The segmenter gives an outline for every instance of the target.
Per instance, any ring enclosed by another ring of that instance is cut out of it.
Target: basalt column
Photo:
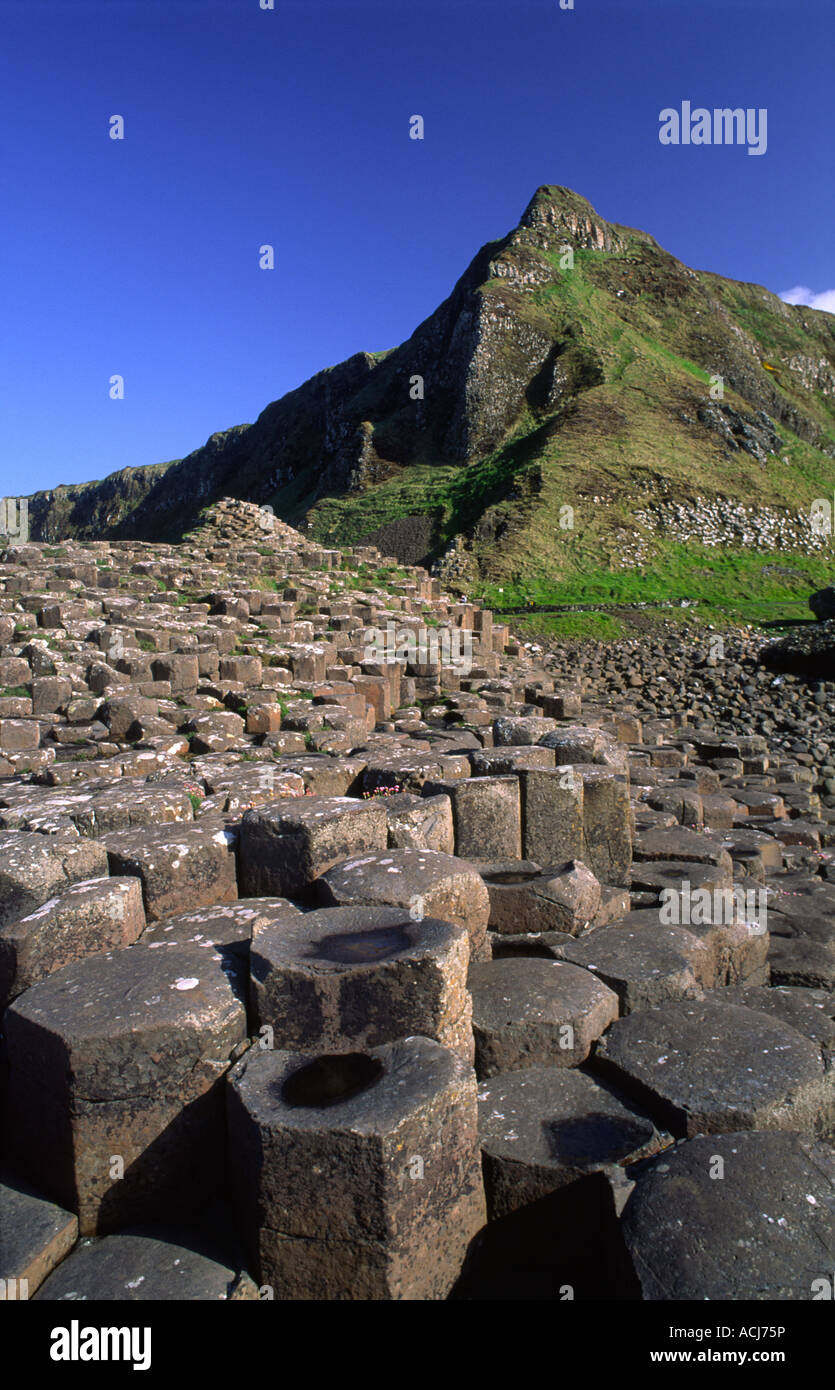
[[[279,1300],[433,1300],[446,1298],[457,1278],[470,1242],[486,1220],[478,1146],[476,1083],[471,1068],[433,1040],[417,1036],[361,1052],[319,1055],[253,1049],[233,1071],[228,1094],[230,1160],[241,1232],[262,1286],[268,1285]]]

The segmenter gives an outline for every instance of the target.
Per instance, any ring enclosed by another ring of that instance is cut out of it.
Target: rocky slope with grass
[[[766,289],[686,267],[646,233],[608,222],[580,195],[559,187],[540,187],[511,234],[481,248],[445,302],[397,349],[377,354],[359,353],[268,406],[255,423],[218,433],[184,459],[30,497],[32,539],[179,539],[205,505],[227,494],[264,504],[323,544],[373,543],[407,563],[434,563],[440,575],[499,606],[530,597],[542,601],[690,599],[756,617],[757,607],[801,598],[830,578],[831,536],[816,533],[809,520],[812,502],[835,496],[835,320],[830,314],[784,303]]]

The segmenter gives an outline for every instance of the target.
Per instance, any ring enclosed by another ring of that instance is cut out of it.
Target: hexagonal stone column
[[[521,859],[521,810],[519,781],[517,775],[477,777],[426,783],[423,791],[427,794],[446,794],[451,800],[454,824],[455,854],[463,858],[496,859]]]
[[[701,998],[700,981],[710,976],[715,958],[705,943],[685,928],[660,924],[653,913],[635,912],[618,924],[597,930],[577,940],[549,939],[549,946],[554,956],[590,970],[619,996],[621,1014],[654,1007],[669,1000]]]
[[[560,727],[544,734],[539,741],[541,745],[553,750],[557,765],[590,764],[600,764],[626,771],[628,752],[601,729],[576,725]]]
[[[320,900],[333,905],[365,904],[372,905],[389,904],[404,908],[416,920],[428,915],[464,927],[468,934],[472,959],[490,959],[487,931],[490,907],[487,889],[478,872],[466,861],[430,850],[402,849],[353,857],[327,871],[317,886]]]
[[[243,1234],[256,1260],[261,1283],[273,1286],[276,1299],[369,1300],[444,1299],[456,1282],[468,1245],[486,1219],[477,1138],[476,1084],[472,1071],[451,1053],[426,1037],[412,1037],[374,1049],[338,1056],[251,1051],[232,1072],[229,1093],[230,1162]]]
[[[611,884],[628,885],[630,868],[632,861],[632,840],[629,777],[602,768],[580,765],[576,770],[583,782],[583,834],[584,852],[582,857],[600,881]]]
[[[698,1133],[725,1133],[743,1129],[815,1131],[825,1132],[833,1117],[833,1089],[830,1074],[825,1074],[819,1046],[781,1021],[746,1007],[725,1003],[715,994],[708,999],[665,1004],[621,1018],[597,1046],[593,1065],[643,1101],[675,1135],[690,1137]]]
[[[252,1014],[256,1028],[272,1027],[274,1046],[284,1049],[346,1051],[359,1047],[372,1047],[416,1033],[434,1038],[472,1064],[473,1052],[471,1001],[466,982],[469,953],[466,932],[459,926],[429,918],[416,922],[398,908],[365,906],[328,909],[305,914],[257,931],[250,952]]]
[[[786,1023],[818,1046],[826,1069],[830,1069],[835,1061],[835,997],[828,991],[797,987],[732,987],[721,990],[720,1000],[761,1011]]]
[[[830,1146],[795,1134],[735,1132],[694,1138],[655,1158],[642,1173],[622,1216],[622,1231],[646,1300],[808,1301],[821,1296],[830,1299],[835,1258],[835,1157]]]
[[[522,793],[523,857],[545,867],[575,859],[584,860],[583,823],[583,781],[578,768],[568,766],[554,769],[519,769]]]
[[[145,918],[140,881],[131,877],[113,877],[84,881],[67,888],[59,897],[51,899],[29,915],[0,929],[0,1010],[10,1000],[54,971],[96,953],[133,944],[145,928]]]
[[[83,1240],[78,1247],[43,1284],[36,1297],[40,1301],[253,1301],[258,1299],[258,1290],[251,1278],[231,1265],[222,1250],[214,1250],[214,1243],[196,1239],[178,1228],[155,1228],[148,1231],[110,1235],[98,1240]]]
[[[31,1297],[46,1278],[75,1245],[78,1235],[78,1221],[75,1215],[49,1201],[14,1175],[0,1172],[0,1302],[12,1297],[19,1299]]]
[[[51,835],[12,830],[0,833],[0,926],[28,914],[71,884],[108,873],[107,854],[101,845],[88,840],[73,840]]]
[[[479,1084],[479,1124],[488,1211],[491,1220],[503,1216],[598,1171],[607,1176],[617,1206],[621,1206],[633,1187],[624,1166],[657,1150],[662,1141],[651,1120],[626,1105],[622,1100],[581,1071],[550,1066],[493,1074]]]
[[[399,793],[384,798],[388,827],[388,843],[390,848],[407,848],[428,849],[452,855],[454,851],[454,828],[450,798],[445,795],[421,797],[411,793]]]
[[[112,873],[137,876],[141,881],[146,914],[149,922],[192,908],[234,901],[238,896],[235,853],[237,834],[221,821],[208,818],[197,823],[165,825],[113,833],[101,841],[106,848]]]
[[[473,1000],[473,1027],[476,1044],[476,1069],[479,1077],[540,1065],[571,1068],[587,1058],[592,1044],[618,1016],[618,996],[588,971],[562,962],[520,956],[472,966],[469,979]]]
[[[339,796],[303,799],[281,799],[265,807],[247,811],[243,817],[240,842],[241,888],[242,895],[296,897],[302,895],[312,882],[341,860],[360,853],[385,849],[388,835],[385,805]]]
[[[139,944],[114,953],[95,956],[54,973],[19,997],[5,1013],[9,1068],[5,1134],[10,1160],[70,1210],[77,1211],[82,1235],[190,1209],[213,1190],[222,1177],[223,1113],[218,1085],[233,1052],[246,1035],[245,1013],[229,963],[216,952],[192,946],[157,950]]]
[[[556,766],[554,750],[534,744],[519,746],[500,746],[496,748],[485,748],[474,751],[469,755],[474,777],[516,774],[522,769],[552,769]]]
[[[528,744],[535,745],[546,735],[558,729],[556,719],[539,716],[501,716],[493,722],[494,745],[518,747]]]
[[[533,934],[547,932],[558,932],[576,935],[596,919],[601,907],[601,886],[589,868],[578,860],[541,872],[537,866],[524,861],[514,864],[479,865],[480,870],[487,887],[490,903],[489,930],[502,935]]]

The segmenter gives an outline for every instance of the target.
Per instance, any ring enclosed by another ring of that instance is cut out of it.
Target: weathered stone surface
[[[486,934],[489,915],[489,896],[481,877],[466,861],[431,851],[404,849],[364,855],[344,861],[326,872],[318,885],[319,898],[323,903],[334,906],[391,904],[407,910],[415,921],[430,916],[461,926],[467,931],[472,959],[490,958]]]
[[[234,901],[238,896],[235,852],[237,835],[220,821],[207,818],[197,823],[118,832],[103,838],[112,874],[136,876],[140,879],[147,918],[151,921],[194,907]]]
[[[314,797],[306,802],[283,798],[266,807],[247,811],[243,817],[240,842],[241,892],[247,896],[298,896],[333,866],[349,856],[386,849],[388,834],[385,806],[374,800],[363,802],[344,797]]]
[[[773,983],[813,988],[835,989],[835,885],[802,875],[780,875],[770,881],[768,891],[769,964]]]
[[[157,714],[157,702],[134,693],[108,699],[97,712],[97,716],[107,727],[113,740],[120,743],[140,736],[143,721]]]
[[[722,991],[720,999],[765,1013],[784,1022],[819,1046],[825,1067],[830,1068],[835,1056],[835,995],[827,990],[787,986],[768,988],[739,986]]]
[[[530,865],[532,872],[526,872],[526,861],[521,861],[515,866],[486,866],[482,873],[487,886],[490,902],[489,930],[505,935],[554,931],[577,935],[596,918],[601,906],[601,886],[586,864],[576,861],[542,872],[534,865]]]
[[[80,799],[68,808],[69,816],[82,834],[97,837],[125,829],[193,820],[192,804],[185,787],[162,787],[140,784],[123,784],[121,779],[114,786],[95,793],[86,804]]]
[[[32,1296],[55,1267],[72,1249],[78,1239],[78,1221],[75,1215],[49,1201],[11,1173],[0,1171],[0,1301],[13,1298],[22,1299]]]
[[[540,1066],[492,1075],[479,1084],[479,1129],[489,1218],[499,1218],[595,1171],[608,1176],[617,1203],[623,1203],[632,1186],[623,1166],[657,1149],[661,1140],[651,1120],[624,1104],[615,1094],[579,1070]]]
[[[426,849],[452,855],[455,847],[452,807],[449,795],[438,795],[422,797],[412,793],[400,793],[384,798],[388,828],[388,844],[390,848],[407,848]]]
[[[665,896],[671,903],[686,893],[690,896],[710,894],[712,899],[717,892],[726,893],[733,889],[732,871],[727,865],[719,866],[685,861],[669,860],[641,860],[633,865],[630,876],[633,900],[639,895],[642,905],[663,901]]]
[[[306,795],[336,798],[358,794],[367,764],[366,759],[359,756],[344,757],[309,754],[305,757],[283,758],[275,763],[276,772],[289,772],[302,777]],[[283,730],[280,735],[270,737],[277,739],[286,737]]]
[[[715,865],[729,874],[732,868],[732,861],[719,836],[711,836],[683,827],[678,826],[667,829],[648,830],[635,836],[633,842],[633,855],[636,860],[672,860]]]
[[[397,907],[334,907],[283,920],[258,931],[251,948],[250,963],[253,1018],[256,1028],[271,1027],[277,1048],[342,1051],[375,1046],[415,1033],[433,1037],[472,1063],[471,999],[465,984],[470,950],[464,928],[431,918],[415,921]]]
[[[758,878],[764,878],[765,874],[780,871],[783,863],[783,855],[780,843],[771,836],[755,829],[738,827],[721,835],[722,845],[730,854],[735,864],[743,865],[747,873],[751,874],[755,872]]]
[[[245,962],[248,958],[250,943],[258,932],[281,922],[302,916],[301,911],[285,898],[245,898],[229,904],[219,904],[169,916],[149,925],[142,936],[142,944],[154,947],[173,945],[182,946],[195,945],[205,950],[216,948],[235,953]]]
[[[102,846],[85,840],[66,840],[42,834],[9,831],[0,833],[0,926],[4,926],[43,905],[48,899],[74,883],[108,873],[107,855]]]
[[[600,729],[581,726],[559,727],[546,733],[538,740],[541,745],[554,751],[557,766],[572,765],[601,764],[606,765],[622,773],[626,772],[627,762],[625,751]]]
[[[426,782],[424,790],[429,794],[447,794],[451,800],[454,825],[455,853],[462,858],[521,858],[521,812],[519,780],[516,776],[486,776],[434,783]]]
[[[141,944],[91,958],[52,974],[19,997],[5,1013],[9,1076],[5,1133],[10,1159],[50,1194],[79,1215],[80,1233],[88,1235],[191,1208],[212,1191],[222,1176],[222,1103],[217,1083],[246,1032],[245,1012],[227,959],[194,946],[155,950]],[[115,1176],[113,1157],[123,1160],[123,1177]]]
[[[393,750],[384,754],[374,754],[369,760],[363,774],[363,787],[366,792],[371,793],[383,788],[398,792],[406,791],[420,794],[426,782],[443,780],[448,774],[443,757],[432,753],[401,753]]]
[[[84,881],[70,886],[59,897],[51,899],[30,914],[0,929],[0,1010],[10,1000],[54,971],[94,954],[135,943],[146,926],[140,882],[135,878],[114,877]]]
[[[169,683],[172,695],[188,695],[196,690],[199,680],[199,661],[196,655],[170,653],[160,656],[152,662],[153,680]]]
[[[505,745],[494,748],[475,751],[469,756],[474,776],[499,776],[518,773],[522,769],[552,769],[555,765],[555,755],[553,750],[536,744],[531,744],[518,747]]]
[[[600,881],[615,885],[628,885],[632,856],[632,837],[628,777],[605,769],[580,765],[575,769],[583,784],[583,852],[581,857]]]
[[[557,729],[556,720],[539,716],[503,716],[493,722],[493,733],[495,746],[509,746],[516,747],[528,744],[535,745],[546,735]]]
[[[15,753],[37,748],[39,743],[40,726],[34,721],[0,718],[0,749],[5,753]]]
[[[831,1296],[832,1271],[835,1266],[835,1159],[829,1146],[794,1134],[734,1132],[693,1138],[649,1162],[623,1212],[622,1229],[646,1300],[804,1300]]]
[[[206,1301],[258,1300],[258,1290],[253,1280],[224,1261],[221,1253],[188,1233],[173,1227],[109,1235],[101,1239],[83,1239],[73,1253],[43,1285],[37,1297],[44,1301]]]
[[[781,1021],[735,1004],[726,1004],[714,995],[709,1000],[669,1003],[620,1019],[598,1045],[594,1062],[631,1092],[643,1096],[674,1134],[688,1137],[698,1133],[722,1134],[739,1129],[774,1129],[812,1131],[831,1123],[833,1097],[831,1078],[825,1077],[818,1046]]]
[[[280,798],[303,796],[305,792],[304,780],[299,774],[276,769],[270,762],[243,763],[211,769],[204,775],[208,794],[217,812],[229,815],[239,815],[244,811]]]
[[[636,939],[638,956],[648,951],[644,959],[651,961],[653,942],[667,943],[689,961],[699,985],[710,990],[717,986],[744,984],[763,985],[768,983],[769,975],[768,963],[769,937],[759,921],[736,915],[732,900],[728,913],[718,910],[714,913],[716,920],[692,921],[696,913],[685,914],[685,926],[669,921],[669,914],[656,908],[631,911],[616,924],[619,930],[627,928],[638,933]],[[693,937],[704,949],[693,949]]]
[[[583,781],[574,768],[564,767],[553,771],[533,769],[520,771],[522,797],[523,857],[546,866],[583,858]]]
[[[251,1053],[234,1069],[229,1090],[230,1153],[242,1227],[264,1283],[272,1286],[278,1299],[444,1299],[458,1277],[468,1245],[484,1221],[485,1208],[478,1152],[476,1086],[472,1070],[428,1038],[413,1037],[378,1048],[334,1058],[285,1052]]]
[[[192,750],[199,754],[223,752],[241,743],[245,730],[245,721],[238,715],[229,711],[214,711],[196,716],[187,724],[186,729],[191,735],[190,739]]]
[[[712,958],[708,947],[685,928],[661,925],[653,919],[648,924],[628,925],[621,923],[597,930],[580,940],[550,937],[550,950],[553,955],[591,971],[617,994],[622,1014],[653,1007],[666,1001],[700,997],[700,979],[707,977],[711,986],[715,981]]]
[[[468,979],[473,998],[473,1026],[476,1048],[476,1070],[480,1078],[529,1066],[572,1067],[587,1059],[592,1044],[618,1016],[617,995],[589,972],[563,962],[528,958],[511,958],[473,965]]]

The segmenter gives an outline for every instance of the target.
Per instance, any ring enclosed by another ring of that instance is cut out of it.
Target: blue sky
[[[643,228],[688,264],[835,306],[832,65],[835,7],[827,0],[574,0],[573,11],[543,0],[277,0],[271,11],[250,0],[0,0],[2,327],[0,331],[0,494],[12,496],[185,455],[217,430],[253,420],[270,401],[352,352],[393,347],[439,304],[480,246],[513,228],[537,185],[553,182],[575,188],[611,220]],[[737,146],[661,146],[658,113],[688,100],[695,106],[768,109],[768,146],[760,158]],[[275,246],[275,270],[258,269],[262,244]],[[409,119],[424,116],[425,140],[409,139]],[[125,140],[108,137],[113,114],[124,117]],[[110,400],[110,377],[124,377],[124,400]]]

